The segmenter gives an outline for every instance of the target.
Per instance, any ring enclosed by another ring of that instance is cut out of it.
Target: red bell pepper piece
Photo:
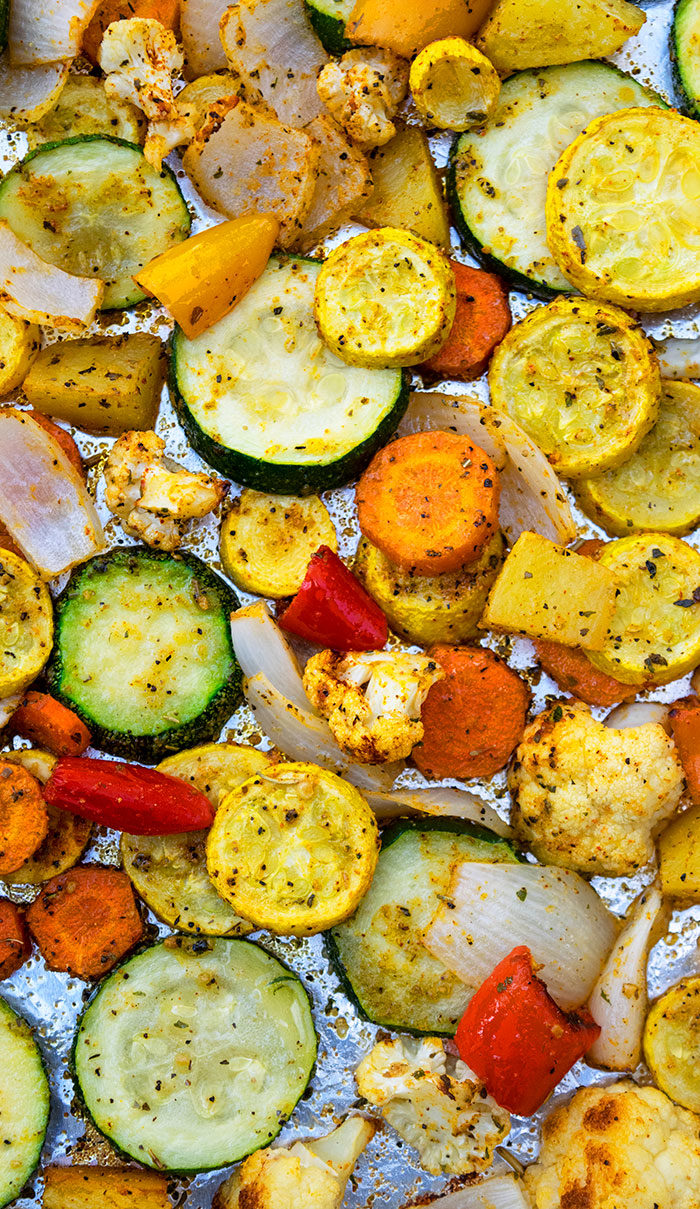
[[[685,775],[689,794],[694,803],[700,804],[700,700],[696,697],[688,697],[675,702],[670,711],[670,719],[672,734]]]
[[[329,547],[324,545],[311,557],[305,578],[297,594],[277,620],[281,627],[298,636],[322,646],[341,651],[382,649],[388,639],[388,623],[382,611],[343,562]]]
[[[565,1074],[587,1051],[600,1034],[600,1028],[586,1010],[566,1014],[550,996],[544,983],[535,975],[530,950],[525,946],[517,946],[494,970],[475,993],[459,1024],[455,1039],[461,1058],[483,1082],[487,1090],[500,1105],[518,1116],[530,1116],[542,1105]]]
[[[207,797],[189,783],[137,765],[89,758],[60,757],[42,791],[47,804],[115,829],[138,835],[162,835],[200,830],[210,827],[214,818],[214,811]]]

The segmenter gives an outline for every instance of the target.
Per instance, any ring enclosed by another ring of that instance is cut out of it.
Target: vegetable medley
[[[200,1175],[212,1209],[335,1209],[361,1203],[375,1158],[393,1154],[391,1204],[518,1209],[700,1209],[700,963],[692,956],[658,988],[649,973],[700,904],[700,365],[696,340],[650,340],[650,318],[700,304],[700,0],[678,0],[669,38],[675,93],[665,97],[609,59],[644,35],[645,11],[626,0],[233,0],[0,0],[0,112],[14,153],[0,186],[0,972],[1,1203],[79,1209],[201,1205]],[[306,954],[314,953],[355,1025],[339,1105]],[[57,1063],[98,1163],[48,1132]],[[66,1070],[55,1044],[74,986],[85,990]],[[301,1099],[314,1093],[322,1121],[305,1131]],[[56,1019],[43,1015],[45,979],[57,988]],[[538,1154],[521,1145],[533,1127],[542,1133]]]

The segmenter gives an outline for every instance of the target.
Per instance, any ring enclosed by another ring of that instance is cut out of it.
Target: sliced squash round
[[[496,105],[500,91],[500,79],[490,60],[464,38],[452,36],[432,42],[419,53],[411,65],[409,83],[415,105],[424,120],[430,125],[459,132],[484,124]]]
[[[0,698],[7,697],[24,689],[35,679],[49,658],[53,639],[53,606],[47,587],[24,559],[3,548],[0,552]]]
[[[220,553],[224,570],[235,585],[246,591],[267,597],[280,598],[296,594],[304,580],[311,556],[324,544],[337,551],[336,531],[327,508],[318,496],[303,497],[271,495],[244,489],[223,521],[220,536]]]
[[[512,328],[494,354],[488,375],[492,406],[510,416],[542,450],[560,475],[573,478],[598,474],[625,461],[635,451],[657,418],[661,386],[658,364],[648,339],[631,318],[618,308],[583,298],[563,297],[533,311]]]
[[[207,845],[207,864],[213,883],[239,914],[257,926],[279,934],[310,935],[330,928],[352,914],[371,883],[378,857],[379,837],[374,813],[356,788],[335,774],[310,763],[285,763],[254,776],[224,799],[213,822]]]
[[[21,385],[29,372],[30,367],[40,348],[40,331],[38,326],[10,314],[0,308],[0,395],[6,395]]]
[[[546,208],[548,245],[562,273],[586,295],[644,311],[663,311],[700,301],[700,128],[696,122],[669,109],[633,108],[599,117],[564,151],[549,177]]]
[[[700,1113],[700,976],[683,980],[664,994],[652,1007],[647,1018],[643,1040],[644,1057],[659,1088],[677,1103],[696,1113]]]
[[[350,365],[368,368],[405,367],[421,363],[436,353],[447,338],[455,317],[456,293],[454,274],[447,258],[435,245],[405,230],[383,227],[353,237],[334,249],[322,266],[316,282],[314,312],[321,338],[336,355]]]
[[[624,538],[605,544],[596,560],[611,569],[617,577],[618,587],[615,609],[603,649],[585,652],[594,666],[625,683],[641,685],[666,684],[684,675],[700,662],[700,553],[677,537],[657,532]]]
[[[30,128],[28,132],[31,145],[36,146],[45,143],[96,134],[115,136],[133,143],[142,143],[145,130],[145,121],[141,112],[137,107],[119,97],[107,95],[103,82],[91,76],[70,74],[55,106],[40,121]]]
[[[634,531],[661,531],[681,535],[693,531],[700,521],[700,387],[692,382],[663,380],[659,417],[635,453],[620,466],[594,478],[579,480],[576,487],[578,501],[586,513],[609,533],[623,537]]]

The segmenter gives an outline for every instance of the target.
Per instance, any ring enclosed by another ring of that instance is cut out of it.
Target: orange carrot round
[[[553,679],[561,689],[578,699],[591,705],[610,707],[619,702],[634,700],[638,691],[637,687],[622,683],[606,673],[599,670],[590,662],[584,651],[545,640],[536,640],[534,644],[537,658],[544,671]]]
[[[0,877],[18,870],[37,850],[48,832],[48,814],[38,781],[22,767],[0,758]]]
[[[505,662],[487,648],[436,646],[427,651],[446,672],[445,678],[431,687],[422,709],[424,740],[412,750],[413,761],[424,775],[438,779],[448,777],[463,779],[489,776],[504,767],[523,735],[530,696],[527,686]]]
[[[144,931],[129,878],[119,870],[97,866],[80,866],[48,881],[27,912],[27,923],[48,966],[52,969],[67,972],[81,978],[99,977],[111,969],[141,938]]]
[[[510,329],[512,321],[507,290],[500,278],[494,274],[467,266],[455,261],[450,261],[455,277],[457,292],[456,315],[448,339],[439,351],[419,368],[430,376],[470,381],[480,377],[486,369],[494,350]]]
[[[28,691],[12,717],[10,725],[13,732],[30,740],[39,747],[47,750],[58,756],[80,756],[91,743],[90,732],[79,717],[67,707],[49,695],[35,691]]]
[[[0,981],[8,978],[18,970],[31,953],[31,943],[23,916],[17,905],[6,899],[0,899]]]
[[[403,569],[422,575],[434,575],[455,570],[477,559],[498,527],[499,480],[495,466],[487,454],[466,437],[442,431],[426,431],[399,438],[377,453],[355,488],[361,532],[390,559]]]
[[[84,469],[82,459],[76,443],[68,432],[39,411],[31,410],[29,414],[57,443],[81,477],[84,478]]]

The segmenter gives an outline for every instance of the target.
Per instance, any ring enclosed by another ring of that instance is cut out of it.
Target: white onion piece
[[[655,723],[661,725],[667,733],[671,734],[671,726],[669,718],[670,705],[654,702],[631,702],[621,704],[613,709],[604,720],[604,725],[609,728],[616,729],[634,728],[649,723]]]
[[[262,729],[275,746],[293,760],[315,763],[340,774],[360,789],[390,789],[399,773],[403,770],[403,762],[381,765],[364,765],[352,764],[336,743],[326,722],[321,718],[301,709],[289,700],[272,685],[265,675],[259,673],[246,681],[245,695]]]
[[[92,500],[82,479],[56,441],[26,412],[4,406],[0,411],[0,518],[25,556],[45,578],[52,578],[84,561],[105,547],[104,534]]]
[[[438,430],[452,432],[466,436],[482,448],[491,457],[499,472],[506,466],[508,459],[505,446],[501,439],[487,423],[487,408],[477,398],[447,395],[437,392],[411,392],[408,407],[397,429],[399,436],[411,435],[418,432]]]
[[[0,728],[6,726],[17,709],[23,697],[23,693],[16,693],[4,699],[0,700]],[[0,549],[0,559],[2,552]]]
[[[538,972],[554,999],[566,1010],[586,1002],[617,935],[618,923],[586,880],[570,870],[541,866],[469,862],[456,866],[448,903],[442,903],[422,941],[431,953],[468,986],[476,988],[517,945],[528,945],[534,960],[543,967]]]
[[[20,241],[5,222],[0,222],[0,301],[8,312],[29,321],[62,329],[78,331],[93,320],[104,294],[104,283],[98,279],[74,276],[40,258],[33,250]]]
[[[286,638],[276,623],[265,603],[258,602],[251,606],[239,609],[231,615],[231,630],[233,644],[237,659],[245,676],[250,679],[259,673],[263,673],[275,689],[300,709],[311,714],[317,713],[308,700],[304,691],[301,672],[295,655]]]
[[[494,1176],[485,1181],[459,1190],[431,1202],[418,1203],[414,1209],[529,1209],[530,1203],[525,1197],[521,1183],[513,1175]]]
[[[11,0],[8,42],[11,63],[18,65],[34,66],[72,59],[79,53],[83,34],[97,6],[97,0],[43,0],[43,4],[37,4],[36,0]]]
[[[502,837],[510,837],[511,829],[496,813],[491,807],[470,791],[438,786],[434,788],[416,789],[395,789],[389,792],[372,792],[364,795],[380,821],[387,821],[407,813],[426,814],[434,816],[461,818],[482,825]]]
[[[227,68],[227,62],[219,33],[220,23],[229,6],[229,0],[180,0],[180,31],[185,56],[187,77],[191,79]]]
[[[643,1029],[648,1006],[647,983],[647,961],[652,942],[658,930],[659,921],[667,912],[659,887],[655,884],[645,890],[635,902],[590,997],[589,1008],[594,1018],[601,1028],[601,1034],[586,1055],[586,1060],[596,1067],[618,1071],[633,1071],[641,1061]]]
[[[657,355],[662,376],[674,380],[700,378],[700,337],[685,339],[672,337],[662,341],[654,341]]]
[[[577,530],[563,487],[543,452],[509,416],[489,407],[486,412],[486,421],[493,436],[505,445],[509,460],[501,475],[500,523],[511,544],[524,531],[534,532],[564,546],[575,539]]]
[[[69,63],[54,63],[36,67],[20,67],[11,65],[6,51],[0,58],[0,117],[26,122],[37,122],[56,105],[68,77]]]

